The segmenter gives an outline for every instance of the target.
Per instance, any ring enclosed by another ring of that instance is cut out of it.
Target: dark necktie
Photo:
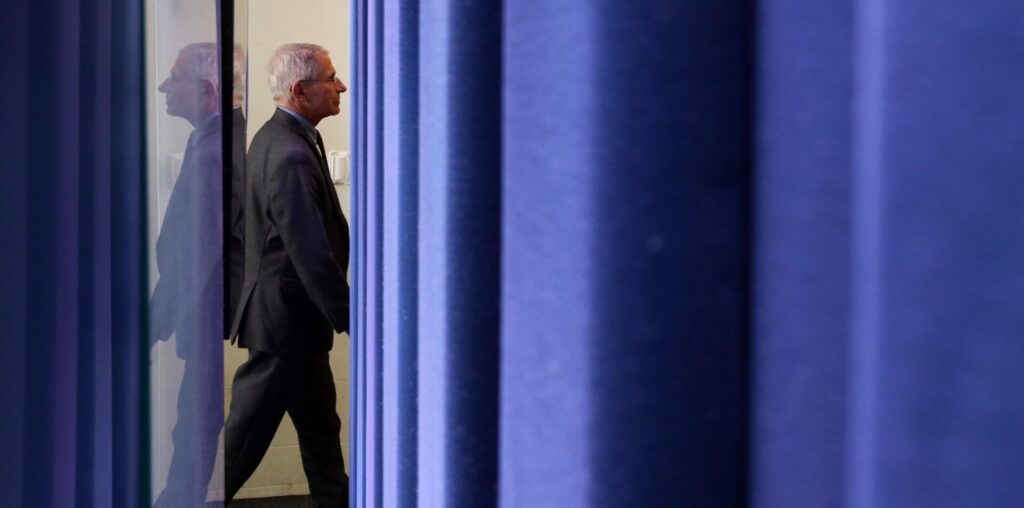
[[[321,163],[324,168],[327,168],[328,166],[326,158],[326,152],[324,144],[321,136],[319,132],[315,130],[316,134],[316,143],[319,150],[319,154]]]
[[[329,192],[332,198],[332,206],[338,215],[341,215],[339,199],[337,195],[333,180],[328,169],[328,165],[326,159],[326,152],[322,138],[319,132],[314,129],[316,133],[316,143],[319,150],[319,156],[321,163],[321,169],[328,186]]]

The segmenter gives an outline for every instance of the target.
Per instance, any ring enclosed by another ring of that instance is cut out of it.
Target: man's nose
[[[343,82],[337,79],[336,84],[336,88],[338,92],[339,93],[343,93],[347,91],[347,88]]]
[[[169,78],[163,81],[158,87],[158,91],[163,93],[167,93],[166,87],[167,87],[169,80]]]

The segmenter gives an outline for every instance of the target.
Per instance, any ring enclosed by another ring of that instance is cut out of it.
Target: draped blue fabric
[[[748,170],[748,49],[744,1],[653,3],[625,8],[608,3],[579,2],[552,7],[544,2],[517,2],[506,5],[503,225],[502,408],[502,506],[653,506],[673,500],[695,506],[735,506],[743,500],[744,468],[746,245],[745,207]]]
[[[756,218],[757,231],[754,346],[755,388],[752,393],[755,429],[751,462],[756,505],[770,507],[797,506],[844,506],[846,449],[852,290],[851,160],[853,148],[854,6],[853,2],[769,1],[760,4],[758,44]]]
[[[501,221],[501,5],[497,2],[466,3],[454,1],[420,3],[419,104],[419,164],[422,176],[419,195],[418,360],[418,498],[420,506],[491,506],[496,502],[498,415]]]
[[[367,38],[368,6],[365,2],[352,2],[351,7],[351,87],[351,139],[352,155],[351,192],[350,233],[352,237],[350,281],[351,289],[350,333],[352,338],[350,342],[350,454],[348,458],[350,483],[350,506],[366,506],[366,488],[375,485],[367,473],[367,463],[379,455],[376,447],[366,449],[367,439],[376,433],[379,427],[369,425],[366,412],[368,396],[377,396],[367,392],[366,345],[377,338],[367,332],[368,302],[367,298],[370,287],[363,264],[370,250],[366,240],[367,222],[380,220],[379,216],[366,214],[367,187],[370,171],[367,165],[367,126],[369,114],[366,91],[369,79],[367,58],[371,44]]]
[[[4,455],[0,483],[4,506],[137,506],[148,502],[144,391],[146,384],[143,360],[144,242],[143,18],[141,2],[17,0],[7,3],[0,25],[3,53],[0,73],[8,80],[6,105],[0,110],[0,141],[4,155],[0,202],[0,227],[6,235],[0,257],[0,326],[4,347],[0,360],[2,418],[0,440]]]
[[[353,37],[359,42],[361,33],[376,44],[353,46],[365,48],[364,59],[356,58],[353,67],[357,128],[353,130],[356,161],[365,161],[366,171],[354,173],[356,200],[365,199],[366,207],[353,212],[356,252],[356,287],[366,291],[357,291],[359,317],[353,325],[364,340],[353,341],[353,385],[357,390],[352,414],[355,421],[365,417],[367,426],[356,426],[352,497],[357,504],[415,506],[417,501],[417,335],[418,191],[418,102],[418,4],[391,0],[355,8]],[[367,136],[367,132],[387,132],[386,136]],[[383,75],[402,77],[394,80],[380,81]],[[366,280],[368,273],[376,274],[374,279]],[[395,169],[384,173],[384,167]]]
[[[1018,190],[1024,182],[1020,167],[1024,152],[1019,132],[1024,121],[1024,66],[1024,5],[1014,2],[959,3],[937,12],[921,1],[891,6],[865,5],[861,17],[880,40],[862,51],[876,58],[866,73],[859,126],[872,134],[857,147],[853,173],[861,180],[855,185],[857,257],[854,265],[860,325],[855,330],[853,412],[852,448],[859,451],[849,465],[850,484],[862,496],[851,500],[859,506],[1018,504],[1024,501],[1024,487],[1012,479],[1024,464],[1024,447],[1007,437],[1024,421],[1021,392],[1024,377],[1015,360],[1021,353],[1019,334],[1024,318],[1015,305],[1024,290],[1019,259],[1024,252],[1024,207]]]
[[[591,448],[595,400],[590,396],[592,347],[590,338],[603,326],[588,309],[594,290],[595,261],[591,255],[598,243],[593,235],[596,224],[596,183],[590,176],[599,166],[598,148],[587,141],[600,126],[597,99],[601,84],[596,70],[597,48],[576,42],[596,36],[597,20],[585,1],[559,7],[530,1],[523,5],[509,5],[506,13],[505,80],[508,85],[503,102],[506,121],[503,192],[505,216],[503,224],[503,322],[501,436],[501,505],[578,506],[589,503],[592,472],[588,464],[600,452]],[[566,305],[581,307],[569,310]]]
[[[383,110],[383,130],[394,134],[383,139],[383,168],[397,168],[398,172],[383,172],[383,209],[393,211],[385,215],[384,246],[385,258],[383,289],[383,389],[381,483],[380,498],[396,506],[416,506],[418,421],[416,408],[418,380],[416,376],[417,355],[418,305],[417,281],[419,184],[418,149],[418,72],[419,12],[417,3],[389,0],[385,5],[384,16],[395,21],[382,23],[384,74],[402,78],[384,83],[382,103],[391,105]]]
[[[353,346],[354,421],[353,498],[358,506],[485,506],[497,503],[498,339],[500,260],[500,139],[501,11],[499,4],[428,3],[384,1],[354,4],[354,147],[357,171],[354,177],[354,222],[356,315]]]
[[[424,506],[495,503],[505,506],[1017,506],[1024,501],[1015,473],[1024,467],[1024,453],[1015,432],[1024,422],[1020,349],[1024,200],[1020,199],[1024,153],[1024,4],[1013,0],[937,4],[921,0],[609,1],[356,3],[375,28],[356,36],[356,66],[369,65],[355,100],[363,119],[356,170],[375,196],[356,194],[366,259],[357,292],[365,326],[354,335],[364,413],[353,413],[356,440],[365,435],[365,470],[353,476],[359,506],[406,506],[410,487]],[[418,224],[408,219],[411,190],[417,189]],[[416,425],[414,458],[401,430]],[[402,333],[403,319],[417,322],[416,332]],[[416,468],[414,486],[400,472]],[[496,393],[497,407],[481,402]]]
[[[1023,118],[1024,7],[1016,2],[956,2],[939,10],[926,2],[861,1],[827,6],[801,2],[767,2],[763,8],[759,100],[765,106],[759,123],[757,332],[754,336],[757,416],[754,494],[762,506],[1009,506],[1024,502],[1024,493],[1012,476],[1024,463],[1020,446],[1006,434],[1024,422],[1019,389],[1024,379],[1016,367],[1022,314],[1013,307],[1023,288],[1018,258],[1023,250],[1020,191],[1023,149],[1019,141]],[[792,482],[794,476],[814,481]]]

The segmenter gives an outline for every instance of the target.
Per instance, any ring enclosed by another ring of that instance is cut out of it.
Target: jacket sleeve
[[[159,278],[150,303],[151,329],[151,341],[167,340],[172,333],[187,329],[193,332],[219,330],[222,326],[223,307],[222,218],[219,144],[212,141],[203,145],[188,157],[172,193],[157,242]],[[193,339],[179,336],[178,341]]]
[[[271,215],[292,263],[304,288],[314,303],[327,318],[337,332],[348,331],[348,286],[338,262],[333,257],[320,207],[328,204],[318,202],[317,181],[317,162],[308,154],[292,150],[281,161],[270,168],[268,195]]]

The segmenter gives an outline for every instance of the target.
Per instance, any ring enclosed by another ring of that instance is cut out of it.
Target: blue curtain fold
[[[499,353],[501,218],[501,104],[502,72],[501,63],[502,3],[442,1],[420,3],[419,32],[419,160],[420,174],[418,224],[419,231],[418,318],[418,502],[424,506],[493,506],[497,499],[498,457]]]
[[[401,78],[384,81],[383,91],[383,131],[392,134],[383,138],[382,157],[383,167],[398,170],[382,172],[382,208],[391,212],[384,214],[383,255],[382,347],[383,351],[382,416],[381,498],[388,506],[417,506],[417,399],[418,265],[419,153],[417,139],[418,135],[419,3],[415,2],[389,0],[383,3],[383,75]]]
[[[754,398],[757,407],[753,493],[760,506],[937,506],[1016,505],[1024,496],[1009,477],[1024,458],[1000,431],[1022,423],[1016,390],[1023,380],[1013,367],[1021,316],[1007,308],[1020,292],[1018,257],[1021,251],[1019,198],[1021,147],[1014,139],[1024,119],[1019,67],[1024,61],[1020,31],[1024,10],[1014,2],[956,3],[938,11],[925,2],[864,1],[815,6],[789,1],[762,4],[761,60],[758,189],[758,280],[754,367],[758,374]],[[795,475],[814,481],[788,482]]]
[[[351,190],[350,233],[352,238],[350,280],[351,290],[350,333],[350,383],[351,389],[349,406],[350,422],[350,454],[349,458],[350,502],[351,506],[366,506],[366,488],[369,483],[366,472],[367,449],[365,445],[368,435],[375,431],[367,426],[366,409],[367,394],[366,383],[365,345],[371,339],[366,331],[367,309],[367,287],[366,270],[362,267],[368,251],[366,240],[367,215],[362,204],[366,201],[366,181],[370,175],[366,163],[368,114],[365,91],[369,80],[367,60],[368,42],[366,38],[367,28],[367,6],[365,2],[351,2],[351,61],[350,65],[351,85],[351,141],[352,155]]]
[[[700,506],[741,505],[744,473],[746,234],[744,207],[748,172],[748,50],[743,2],[659,4],[645,7],[581,2],[546,7],[543,2],[515,2],[505,18],[504,217],[502,352],[502,506],[655,506],[669,499]]]
[[[751,487],[756,506],[843,506],[849,369],[852,242],[851,209],[851,161],[853,146],[854,2],[761,1],[758,10],[757,56],[756,187],[754,271],[757,275],[753,289],[753,363]]]
[[[0,249],[0,269],[3,281],[0,285],[0,335],[5,353],[0,358],[0,384],[11,389],[0,390],[0,401],[13,418],[0,418],[0,447],[6,451],[6,460],[0,461],[0,486],[14,505],[24,504],[23,484],[33,477],[24,473],[25,412],[28,401],[26,387],[27,315],[28,303],[25,298],[26,282],[24,271],[29,261],[29,200],[26,193],[32,174],[29,170],[29,130],[22,127],[29,119],[28,84],[23,82],[9,91],[22,100],[10,100],[8,105],[0,110],[2,134],[0,138],[5,155],[4,167],[0,174],[4,182],[0,187],[0,227],[8,236],[5,249]],[[8,7],[8,14],[0,19],[0,47],[4,48],[4,58],[0,60],[0,68],[6,76],[23,76],[28,73],[30,57],[29,47],[23,42],[30,39],[28,27],[23,21],[29,16],[28,2],[11,2]]]
[[[2,445],[7,455],[0,485],[9,506],[138,506],[148,502],[143,358],[144,246],[144,164],[142,3],[84,0],[77,2],[13,2],[6,6],[8,13],[0,23],[4,52],[2,75],[10,77],[9,106],[3,108],[0,137],[5,155],[0,213],[7,238],[0,261],[0,315],[4,352],[0,365],[4,377]]]
[[[586,309],[592,299],[596,266],[592,253],[598,242],[591,234],[597,218],[595,203],[596,182],[587,175],[600,165],[597,148],[588,141],[598,126],[601,81],[593,65],[599,57],[597,48],[579,42],[592,39],[598,30],[594,13],[584,0],[556,6],[542,2],[509,3],[505,17],[503,118],[505,122],[503,164],[511,169],[503,172],[502,350],[500,506],[581,506],[591,502],[589,487],[595,474],[589,460],[597,455],[592,439],[594,402],[591,393],[591,337],[603,325]],[[566,311],[565,305],[579,306],[578,310]]]
[[[357,318],[353,339],[353,438],[356,443],[353,500],[358,506],[484,506],[496,504],[500,253],[500,139],[501,9],[498,3],[416,2],[379,1],[354,3],[354,195],[355,293]]]
[[[855,137],[858,141],[854,157],[854,294],[858,299],[851,317],[860,321],[851,336],[854,340],[850,440],[849,482],[854,506],[932,506],[1009,505],[1024,503],[1024,488],[1011,478],[1024,464],[1024,447],[1005,437],[1024,420],[1018,389],[1024,380],[1015,362],[1021,347],[1018,337],[1024,317],[1015,307],[1024,289],[1019,260],[1024,251],[1024,203],[1020,199],[1024,153],[1019,134],[1024,121],[1024,32],[1024,6],[1016,2],[956,3],[938,11],[925,2],[905,2],[886,5],[866,1],[857,12],[862,24]]]
[[[391,0],[353,5],[353,48],[361,55],[353,60],[353,144],[356,166],[366,170],[353,172],[353,199],[366,205],[352,210],[355,262],[353,271],[356,317],[352,342],[353,420],[367,423],[353,426],[352,502],[356,505],[416,506],[417,499],[417,342],[418,170],[418,99],[418,3]],[[372,137],[368,132],[390,133]],[[373,40],[374,44],[361,44],[361,40]]]

